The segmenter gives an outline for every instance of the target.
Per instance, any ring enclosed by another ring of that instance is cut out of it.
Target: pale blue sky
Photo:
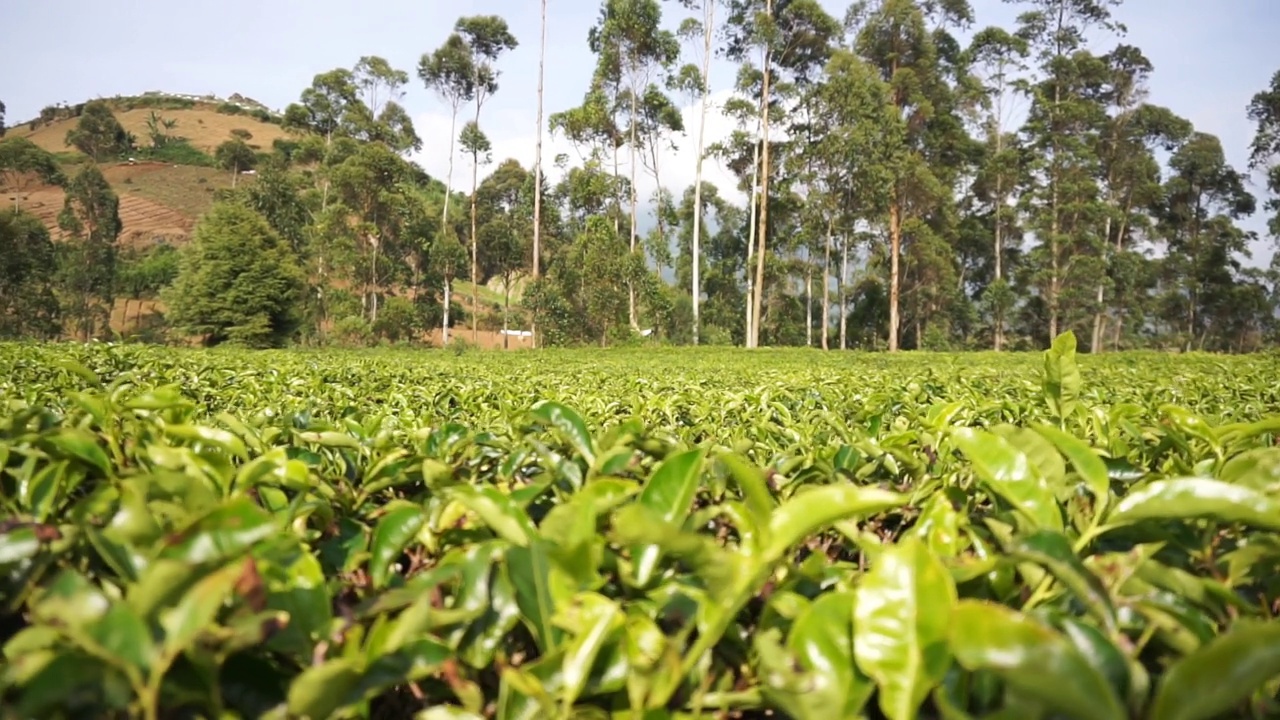
[[[142,0],[105,4],[74,0],[5,0],[0,35],[0,97],[7,104],[9,123],[30,119],[46,104],[155,90],[226,95],[238,92],[280,109],[295,99],[316,73],[353,64],[363,54],[381,55],[413,76],[405,102],[426,145],[418,159],[432,175],[444,176],[448,119],[436,99],[413,75],[419,56],[441,44],[458,15],[495,12],[506,17],[522,45],[501,60],[501,89],[485,108],[481,124],[494,143],[494,161],[512,156],[529,165],[533,159],[540,0],[374,0],[343,2],[329,0],[227,0],[176,3]],[[1252,131],[1244,112],[1251,95],[1264,88],[1280,65],[1280,0],[1127,0],[1115,13],[1130,29],[1125,41],[1141,48],[1155,65],[1149,100],[1169,107],[1222,139],[1229,160],[1243,170]],[[560,111],[579,102],[594,63],[585,36],[599,9],[595,0],[550,0],[544,112]],[[665,185],[682,189],[692,181],[692,131],[663,168]],[[996,0],[973,0],[979,27],[995,23],[1010,27],[1021,7]],[[719,63],[713,67],[712,87],[723,89],[732,81],[732,69]],[[707,125],[712,141],[731,126],[713,114]],[[544,146],[547,159],[570,148],[550,138]],[[842,17],[848,0],[822,0],[832,13]],[[470,169],[461,159],[455,167],[455,188]],[[1099,37],[1094,44],[1100,52],[1116,43],[1112,37]],[[1257,250],[1257,264],[1271,257],[1269,241]],[[1260,215],[1246,224],[1261,233],[1265,225]],[[711,180],[727,185],[727,177],[712,167]],[[667,2],[668,14],[682,12],[675,2]],[[692,130],[694,115],[687,111],[685,120]]]

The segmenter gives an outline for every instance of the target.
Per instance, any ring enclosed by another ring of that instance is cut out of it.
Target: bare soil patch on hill
[[[102,167],[103,174],[119,197],[122,228],[119,244],[128,247],[140,247],[163,241],[178,244],[185,243],[197,219],[213,205],[215,190],[231,186],[229,173],[210,168],[144,162],[135,164],[124,163]],[[57,217],[63,206],[65,197],[62,188],[25,183],[17,187],[0,191],[0,200],[14,204],[38,216],[56,242],[65,234],[58,228]]]
[[[154,111],[161,117],[178,121],[177,125],[168,133],[187,139],[192,146],[211,155],[219,144],[232,138],[232,130],[239,129],[247,130],[252,135],[247,144],[268,151],[275,139],[289,136],[280,126],[263,122],[249,115],[231,115],[204,108],[185,109],[158,109]],[[11,133],[23,137],[50,152],[64,152],[70,150],[65,141],[66,133],[75,126],[76,118],[59,120],[31,131],[22,126],[14,127]],[[140,144],[148,144],[147,120],[153,111],[150,107],[114,111],[116,117],[124,128],[135,136]]]

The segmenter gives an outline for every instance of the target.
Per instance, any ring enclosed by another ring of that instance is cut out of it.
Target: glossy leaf
[[[1208,720],[1233,712],[1268,681],[1280,675],[1280,622],[1262,622],[1242,620],[1225,633],[1171,666],[1161,679],[1153,699],[1149,717],[1153,720]]]
[[[1107,682],[1067,638],[1043,623],[1004,606],[982,601],[962,600],[951,615],[950,645],[958,663],[969,671],[986,670],[996,673],[1012,689],[1074,719],[1126,720],[1127,713]]]
[[[858,667],[879,686],[879,706],[889,720],[904,720],[915,717],[922,702],[942,679],[951,661],[947,642],[952,610],[957,600],[956,590],[945,566],[917,538],[909,538],[880,554],[857,588],[854,621],[853,648]]]
[[[557,429],[586,461],[589,467],[594,466],[596,461],[594,441],[583,419],[576,411],[559,403],[548,401],[540,401],[532,407],[531,416]]]
[[[393,565],[396,561],[425,525],[427,519],[422,507],[410,504],[397,506],[387,511],[378,522],[370,542],[369,576],[374,588],[386,587],[394,571]]]
[[[645,484],[637,498],[636,502],[665,523],[678,523],[688,513],[698,486],[705,450],[697,449],[667,457]],[[661,555],[661,549],[656,545],[648,545],[635,549],[635,581],[642,586],[647,585],[651,579]]]
[[[1186,520],[1209,519],[1227,523],[1239,523],[1274,531],[1280,530],[1280,499],[1262,494],[1248,487],[1205,478],[1180,478],[1155,481],[1127,495],[1116,504],[1105,520],[1110,527],[1117,527],[1152,520]]]
[[[1062,419],[1069,417],[1077,411],[1082,378],[1076,362],[1076,339],[1073,332],[1068,330],[1053,339],[1051,347],[1044,354],[1044,372],[1042,386],[1045,399],[1051,413]]]
[[[1015,448],[1006,440],[988,432],[969,428],[956,428],[952,433],[958,447],[973,464],[975,473],[990,490],[1017,509],[1036,528],[1061,531],[1063,527],[1061,512],[1052,492],[1043,479],[1034,469],[1025,454]]]
[[[481,519],[496,535],[513,544],[526,547],[537,535],[537,530],[525,512],[508,496],[493,487],[480,487],[469,485],[460,485],[449,488],[448,496],[455,499],[477,514]]]
[[[1092,611],[1108,630],[1114,633],[1117,628],[1116,611],[1108,590],[1099,578],[1085,566],[1076,554],[1067,538],[1061,534],[1047,531],[1039,531],[1030,535],[1018,537],[1007,549],[1016,558],[1036,563],[1046,569]]]
[[[856,517],[863,517],[904,505],[909,500],[906,495],[873,488],[844,485],[833,485],[815,488],[798,494],[777,508],[770,518],[768,541],[761,554],[770,562],[779,559],[792,547],[806,537],[821,531],[838,521]]]

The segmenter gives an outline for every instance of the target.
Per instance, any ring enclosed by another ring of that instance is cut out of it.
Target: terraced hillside
[[[120,198],[120,215],[122,223],[120,242],[123,247],[138,247],[164,241],[180,244],[185,242],[199,215],[211,204],[215,189],[231,185],[226,174],[213,169],[153,163],[105,165],[104,174]],[[63,237],[56,218],[64,205],[64,191],[56,186],[37,186],[8,192],[6,199],[40,218],[56,241]]]

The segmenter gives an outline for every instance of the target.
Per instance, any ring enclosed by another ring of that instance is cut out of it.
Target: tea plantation
[[[1195,720],[1280,717],[1280,357],[1143,354],[1077,356],[1069,334],[1045,354],[855,354],[792,350],[677,349],[457,354],[443,351],[193,351],[139,346],[0,344],[0,716],[8,718],[702,718]]]

